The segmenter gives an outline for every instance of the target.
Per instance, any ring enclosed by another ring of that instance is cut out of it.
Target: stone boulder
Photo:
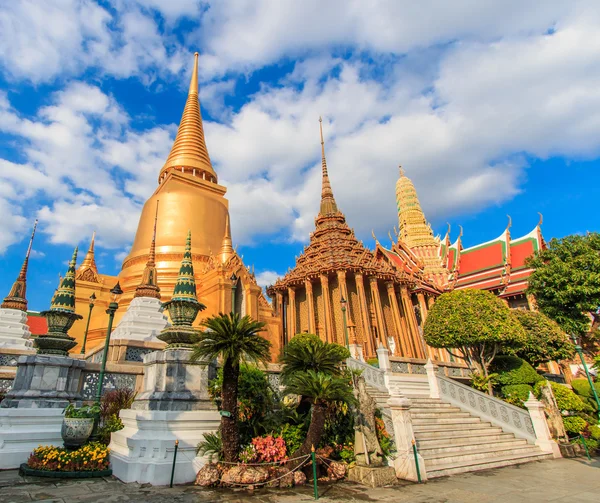
[[[306,483],[307,479],[306,475],[301,471],[299,470],[293,473],[294,479],[294,483],[296,486],[303,485]]]
[[[332,447],[328,445],[327,446],[317,449],[316,454],[324,458],[330,458],[332,454],[334,451],[333,447]]]
[[[327,469],[327,474],[330,480],[340,480],[344,478],[346,474],[347,465],[344,463],[336,461],[331,461]]]
[[[220,472],[218,468],[215,464],[206,464],[198,471],[195,482],[195,485],[198,485],[202,487],[209,487],[214,486],[218,484],[220,480]]]
[[[221,480],[224,485],[258,485],[266,482],[269,478],[269,472],[267,468],[241,465],[236,465],[227,470],[223,475]]]
[[[291,472],[286,468],[283,467],[278,469],[276,473],[276,477],[279,478],[279,487],[284,488],[290,488],[294,486],[294,482],[295,478],[294,472]]]

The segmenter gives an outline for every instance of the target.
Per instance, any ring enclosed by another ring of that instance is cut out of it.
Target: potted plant
[[[61,430],[61,434],[65,447],[69,449],[76,449],[82,446],[87,441],[91,434],[93,429],[95,417],[99,414],[100,410],[98,405],[88,406],[77,408],[71,403],[65,410]]]

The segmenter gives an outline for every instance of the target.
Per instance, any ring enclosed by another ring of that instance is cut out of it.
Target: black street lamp
[[[576,337],[573,333],[571,336],[573,341],[575,345],[575,349],[578,354],[580,358],[586,374],[587,378],[589,384],[595,400],[597,405],[598,415],[600,424],[600,400],[597,393],[586,363],[584,357],[581,345],[579,345]]]
[[[347,308],[347,303],[346,298],[342,297],[340,302],[343,315],[344,330],[346,347],[349,349],[349,339],[348,335],[347,318],[346,312]]]
[[[88,317],[84,334],[83,344],[82,345],[81,352],[80,352],[82,355],[85,354],[86,345],[89,327],[92,311],[94,307],[94,303],[96,299],[95,293],[91,293],[93,294],[89,297],[90,304],[89,302],[89,310]]]
[[[106,366],[106,362],[107,358],[112,328],[115,313],[118,308],[118,300],[123,292],[120,285],[118,281],[111,291],[111,301],[106,312],[109,316],[109,320],[108,325],[101,365],[101,369],[98,381],[96,397],[96,402],[99,406],[101,397]]]
[[[231,274],[230,280],[232,284],[232,304],[231,313],[235,315],[235,295],[237,286],[237,282],[238,278],[235,273]]]

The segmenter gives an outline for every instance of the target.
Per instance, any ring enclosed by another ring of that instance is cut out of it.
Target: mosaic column
[[[401,296],[409,330],[410,337],[414,348],[414,356],[417,358],[425,358],[425,353],[423,349],[422,339],[419,332],[416,318],[411,300],[406,286],[401,286]]]
[[[388,349],[388,345],[386,329],[384,321],[383,313],[380,296],[379,295],[378,282],[376,277],[370,277],[369,280],[371,291],[372,296],[375,309],[375,316],[378,328],[380,342],[383,342],[384,347]]]
[[[423,327],[428,315],[428,309],[425,298],[424,294],[420,291],[417,295],[418,302],[420,307],[422,328]],[[441,353],[441,350],[431,347],[425,343],[427,349],[428,357],[435,360],[443,360]]]
[[[307,297],[308,325],[308,332],[312,334],[316,334],[316,328],[314,310],[314,299],[312,285],[311,281],[307,278],[305,281],[306,297]]]
[[[289,301],[288,306],[288,341],[295,336],[297,331],[296,316],[296,312],[295,291],[292,287],[288,287],[288,297]]]
[[[362,273],[355,273],[355,280],[361,308],[360,318],[362,318],[363,328],[363,332],[365,335],[365,350],[368,355],[375,355],[375,347],[372,334],[370,327],[369,312],[365,292]]]
[[[320,277],[324,306],[325,326],[326,340],[329,342],[339,342],[336,337],[332,316],[332,310],[331,301],[328,278],[327,275],[322,274]]]
[[[401,356],[409,356],[409,347],[408,342],[405,338],[403,331],[400,313],[395,293],[394,283],[390,281],[386,283],[386,286],[389,300],[392,311],[396,332],[397,347]]]

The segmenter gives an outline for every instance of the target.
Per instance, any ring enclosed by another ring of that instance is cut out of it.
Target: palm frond
[[[310,370],[306,372],[298,372],[289,376],[285,390],[285,394],[295,394],[308,397],[313,403],[338,401],[353,404],[355,403],[355,398],[349,383],[347,379],[320,372]]]

